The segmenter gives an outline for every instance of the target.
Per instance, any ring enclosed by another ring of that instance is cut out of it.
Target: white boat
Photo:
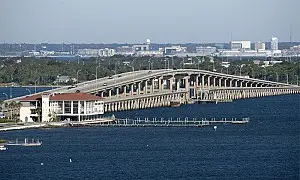
[[[3,151],[7,149],[5,146],[0,146],[0,151]]]

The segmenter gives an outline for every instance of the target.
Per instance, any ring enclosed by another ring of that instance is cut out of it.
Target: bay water
[[[38,138],[44,143],[38,147],[29,147],[11,146],[5,151],[0,151],[0,179],[300,179],[300,95],[282,95],[278,96],[251,99],[237,100],[231,103],[186,105],[178,108],[158,108],[118,112],[113,114],[118,118],[187,118],[237,118],[250,117],[250,122],[246,124],[218,124],[216,132],[212,126],[200,127],[97,127],[38,129],[4,132],[0,132],[0,138],[10,140],[29,138]]]

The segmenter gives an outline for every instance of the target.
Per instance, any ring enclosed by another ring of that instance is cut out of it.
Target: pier
[[[31,143],[30,141],[29,143],[28,138],[26,138],[25,137],[24,142],[20,142],[17,138],[15,141],[15,142],[10,141],[5,145],[10,146],[38,146],[42,145],[42,142],[37,139],[38,140],[32,139]]]
[[[150,119],[148,118],[142,119],[138,118],[136,119],[117,119],[113,122],[109,122],[97,124],[98,126],[107,127],[201,127],[208,126],[214,124],[222,124],[226,123],[235,124],[244,124],[248,123],[250,119],[248,118],[243,118],[239,119],[235,118],[223,118],[219,119],[213,118],[209,119],[203,118],[199,119],[195,118],[191,119],[185,118],[184,119],[178,118],[175,119],[171,118],[166,119],[162,118],[154,118]]]

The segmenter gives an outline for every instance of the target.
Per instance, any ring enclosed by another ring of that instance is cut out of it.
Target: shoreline
[[[95,120],[91,120],[76,122],[53,122],[37,123],[19,124],[7,124],[7,126],[3,126],[2,128],[0,123],[0,133],[3,132],[18,130],[34,129],[51,128],[71,127],[91,126],[97,124],[101,124],[113,122],[115,121],[107,118],[101,118],[103,119]]]

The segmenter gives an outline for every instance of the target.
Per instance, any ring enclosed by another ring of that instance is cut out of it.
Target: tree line
[[[165,69],[165,68],[176,69],[184,68],[189,69],[199,69],[212,71],[234,75],[239,75],[268,80],[272,81],[287,82],[297,84],[297,79],[300,75],[300,63],[299,59],[294,59],[291,61],[286,61],[282,58],[277,60],[283,60],[283,62],[272,66],[264,67],[260,65],[254,64],[253,59],[231,60],[223,60],[218,57],[171,57],[167,58],[163,57],[136,57],[115,55],[117,56],[101,58],[97,57],[86,59],[79,58],[75,60],[57,60],[45,57],[45,58],[24,57],[18,58],[0,58],[0,83],[16,83],[20,85],[53,85],[58,76],[67,76],[77,79],[77,74],[80,82],[94,79],[113,75],[135,70],[142,70]],[[227,68],[222,66],[222,61],[230,61],[230,66]],[[64,82],[59,85],[66,85]]]

